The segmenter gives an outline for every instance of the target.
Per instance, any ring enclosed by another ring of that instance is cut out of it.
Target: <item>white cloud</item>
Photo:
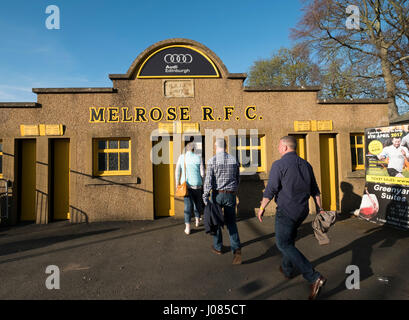
[[[7,92],[5,92],[1,90],[0,91],[0,101],[5,101],[3,102],[14,100],[12,101],[16,100],[16,96],[13,95]]]
[[[30,92],[30,93],[32,92],[32,88],[28,87],[11,86],[9,85],[1,85],[0,83],[0,89],[7,90],[17,91]]]
[[[36,97],[34,93],[32,93],[31,88],[25,87],[14,86],[6,85],[0,85],[0,102],[25,102],[36,101]]]

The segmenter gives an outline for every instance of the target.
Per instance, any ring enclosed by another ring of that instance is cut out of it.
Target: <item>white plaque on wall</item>
[[[194,97],[194,84],[193,80],[164,80],[164,96],[167,97],[171,98],[172,97],[177,98]]]

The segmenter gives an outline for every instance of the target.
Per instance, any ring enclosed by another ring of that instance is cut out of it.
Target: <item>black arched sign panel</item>
[[[216,78],[220,77],[219,73],[216,67],[209,57],[208,57],[202,52],[195,48],[181,45],[174,45],[159,49],[150,55],[142,64],[137,74],[137,78],[197,78],[201,77],[206,78]]]

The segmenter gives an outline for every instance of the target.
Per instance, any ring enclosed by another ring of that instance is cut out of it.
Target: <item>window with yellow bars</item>
[[[1,139],[0,142],[0,178],[3,178],[2,164],[3,162],[3,144]]]
[[[364,151],[365,149],[364,138],[364,134],[362,133],[351,133],[350,136],[351,159],[352,163],[352,169],[353,171],[360,170],[364,170],[365,168],[365,155]]]
[[[234,136],[230,137],[229,148],[230,154],[235,156],[240,166],[240,172],[266,172],[265,147],[265,136],[263,135],[253,136]]]
[[[129,138],[103,138],[99,139],[94,139],[94,175],[99,176],[130,175],[131,173],[131,147]]]

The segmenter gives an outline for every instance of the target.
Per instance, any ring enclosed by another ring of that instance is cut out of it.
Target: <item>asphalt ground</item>
[[[96,299],[181,300],[307,300],[309,293],[309,285],[300,274],[291,280],[286,280],[279,271],[281,255],[275,244],[274,229],[274,217],[269,216],[261,223],[254,217],[237,220],[242,246],[243,264],[233,266],[227,230],[222,231],[226,253],[218,256],[211,251],[212,237],[204,232],[203,225],[193,229],[190,235],[184,234],[184,220],[170,217],[151,221],[117,222],[105,222],[85,224],[71,224],[67,222],[56,222],[45,225],[34,224],[0,228],[0,299],[92,300]],[[343,220],[339,219],[329,232],[330,244],[320,246],[314,236],[311,224],[314,216],[310,215],[299,229],[296,245],[312,263],[328,280],[319,296],[321,300],[329,299],[336,300],[409,299],[409,231],[374,224],[352,216]],[[56,273],[46,274],[46,268],[50,265],[56,265],[60,271],[60,289],[46,289],[46,279]],[[349,265],[359,266],[359,289],[346,289],[346,280],[351,275],[345,271]]]

